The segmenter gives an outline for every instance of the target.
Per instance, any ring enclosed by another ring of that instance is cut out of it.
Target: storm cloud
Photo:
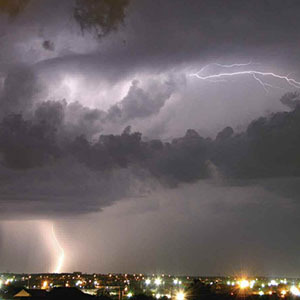
[[[40,196],[39,203],[40,214],[49,210],[48,201],[52,203],[51,209],[63,213],[64,207],[69,214],[73,209],[77,214],[77,208],[71,205],[81,194],[77,188],[84,190],[84,207],[82,211],[99,209],[127,196],[137,180],[146,186],[148,181],[154,181],[169,188],[174,188],[182,183],[193,183],[202,179],[212,179],[217,171],[225,180],[222,184],[229,185],[235,180],[294,177],[299,177],[299,159],[300,141],[297,134],[300,123],[300,114],[298,105],[293,111],[274,113],[267,117],[262,117],[250,123],[245,132],[235,134],[232,128],[228,127],[221,131],[215,139],[201,137],[195,130],[189,129],[183,137],[175,138],[169,142],[164,142],[158,139],[148,141],[138,132],[132,132],[130,127],[125,128],[121,135],[101,135],[96,139],[89,139],[79,132],[74,138],[68,138],[68,125],[65,121],[65,115],[68,105],[64,102],[48,102],[40,103],[31,120],[25,120],[21,114],[8,114],[0,124],[0,151],[2,155],[2,171],[4,183],[2,187],[3,201],[8,205],[7,201],[11,198],[22,203],[31,202]],[[30,192],[25,194],[23,185],[19,183],[19,176],[27,187],[35,176],[42,179],[31,183]],[[98,119],[102,113],[87,111],[85,118]],[[120,178],[115,175],[123,173],[132,175],[120,186]],[[14,192],[7,195],[4,191],[15,182]],[[118,180],[118,191],[108,187],[116,184]],[[102,112],[107,119],[111,113]],[[142,108],[140,107],[136,116],[139,117]],[[46,196],[41,198],[40,188]],[[147,105],[144,115],[149,113]],[[125,103],[131,100],[125,97]],[[49,180],[43,181],[44,175]],[[75,188],[68,189],[69,184]],[[85,171],[79,174],[77,170]],[[137,196],[141,190],[136,190]],[[56,197],[62,201],[56,202]],[[5,180],[7,175],[10,180]],[[57,172],[58,177],[53,175]]]
[[[140,258],[139,264],[151,273],[156,262],[165,266],[165,270],[177,271],[172,267],[182,258],[179,269],[198,273],[192,262],[199,252],[210,261],[205,268],[206,273],[217,271],[207,249],[212,247],[217,261],[221,263],[220,240],[231,263],[239,251],[246,252],[252,261],[251,249],[259,249],[265,254],[276,246],[272,224],[288,248],[283,257],[293,257],[300,244],[293,248],[285,233],[295,231],[292,221],[297,225],[300,166],[300,113],[298,88],[283,80],[269,76],[260,77],[267,85],[263,86],[251,75],[231,77],[221,81],[203,80],[189,75],[203,69],[204,74],[217,74],[225,70],[240,71],[245,67],[223,68],[218,65],[247,64],[248,69],[279,74],[297,80],[300,66],[298,43],[300,39],[299,1],[262,0],[248,1],[190,1],[64,0],[0,1],[0,213],[2,219],[61,219],[68,216],[69,222],[82,218],[84,224],[92,217],[107,240],[106,259],[111,265],[117,265],[109,247],[131,253],[130,243],[140,250],[148,244],[149,265]],[[233,246],[232,228],[245,244],[236,248],[226,245],[226,238]],[[86,231],[90,224],[76,228],[87,242]],[[193,244],[191,257],[179,244]],[[268,260],[278,270],[279,254]],[[136,271],[132,257],[127,258],[129,269]],[[121,236],[127,225],[129,242]],[[113,229],[111,234],[103,229],[108,223]],[[64,224],[66,231],[74,232],[72,226]],[[87,262],[93,270],[92,253]],[[125,258],[118,252],[118,265]],[[98,229],[90,229],[97,240]],[[154,252],[151,243],[159,245]],[[140,226],[135,233],[135,220]],[[97,250],[105,246],[95,243]],[[224,265],[224,273],[231,267]],[[158,231],[156,223],[164,229]],[[261,231],[262,223],[267,226]]]

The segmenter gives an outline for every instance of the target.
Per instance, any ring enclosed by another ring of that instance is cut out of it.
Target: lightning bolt
[[[61,273],[61,271],[63,264],[65,255],[64,250],[61,246],[56,236],[54,229],[54,225],[52,223],[52,236],[56,246],[60,253],[58,259],[55,269],[53,272],[54,273]]]
[[[199,78],[197,79],[205,80],[211,82],[215,82],[226,81],[226,78],[231,77],[245,75],[249,75],[261,85],[266,92],[268,92],[268,88],[280,88],[262,80],[262,78],[266,77],[270,77],[282,80],[289,84],[289,85],[300,89],[300,82],[290,77],[289,78],[290,74],[286,75],[282,75],[271,72],[264,72],[251,69],[239,71],[231,72],[221,72],[217,74],[205,75],[201,75],[205,69],[212,65],[218,66],[222,68],[246,67],[253,64],[254,63],[250,62],[246,63],[239,63],[227,65],[223,65],[218,63],[214,63],[207,65],[203,67],[199,71],[195,73],[189,74],[189,76]]]

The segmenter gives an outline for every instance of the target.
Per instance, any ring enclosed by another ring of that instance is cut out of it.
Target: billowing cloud
[[[162,84],[154,82],[150,84],[147,91],[146,91],[139,87],[139,83],[136,79],[135,81],[133,81],[131,86],[126,97],[119,103],[111,107],[108,113],[107,118],[113,120],[120,120],[121,122],[125,122],[131,119],[140,118],[144,118],[149,116],[153,114],[157,114],[164,105],[166,101],[170,98],[176,87],[175,83],[171,81],[168,81]]]
[[[38,213],[47,213],[51,201],[51,209],[63,213],[80,212],[71,204],[84,196],[83,212],[101,208],[128,196],[133,189],[138,194],[154,182],[172,189],[183,183],[192,183],[203,179],[216,178],[220,174],[224,185],[240,180],[268,178],[295,177],[299,176],[298,156],[300,145],[297,140],[300,118],[298,105],[293,111],[276,113],[252,122],[245,132],[235,134],[229,126],[221,131],[214,140],[202,137],[194,130],[189,129],[183,137],[176,138],[169,142],[143,139],[140,132],[132,132],[129,126],[119,135],[101,135],[95,140],[86,137],[80,132],[81,119],[79,119],[77,136],[68,136],[70,124],[65,121],[65,113],[69,105],[64,102],[47,102],[39,104],[31,120],[26,120],[19,114],[12,114],[4,117],[0,125],[0,151],[2,155],[2,175],[4,179],[2,194],[5,205],[16,200],[26,203],[33,203],[39,196]],[[96,110],[93,112],[86,109],[84,118],[90,118],[89,122],[100,117],[101,113]],[[120,185],[120,178],[115,174],[126,174],[127,179],[124,185]],[[46,182],[33,180],[35,175],[39,178],[48,177]],[[30,192],[24,193],[25,186],[30,186]],[[119,189],[109,188],[118,183]],[[9,187],[11,193],[4,192]],[[110,113],[101,112],[107,117]],[[140,184],[141,188],[134,188]],[[130,101],[126,97],[124,101]],[[241,184],[252,184],[246,182]],[[19,180],[25,183],[20,184]]]
[[[100,241],[95,252],[104,244],[97,234],[99,230],[106,236],[107,250],[106,262],[120,264],[122,259],[128,261],[128,269],[136,264],[130,259],[125,259],[116,249],[132,254],[132,244],[142,251],[145,244],[150,249],[147,260],[139,259],[144,270],[154,271],[147,264],[155,265],[155,257],[170,270],[181,257],[180,270],[197,271],[192,263],[202,248],[202,255],[210,261],[205,270],[215,272],[214,261],[207,255],[208,249],[214,249],[214,259],[220,262],[223,245],[229,261],[223,270],[229,270],[235,256],[244,251],[254,261],[253,249],[275,249],[276,233],[289,249],[284,257],[292,257],[296,252],[286,233],[295,233],[293,222],[297,223],[299,186],[299,130],[300,126],[299,95],[294,87],[273,78],[263,78],[274,87],[269,87],[268,93],[250,76],[239,76],[220,82],[201,80],[188,76],[210,63],[205,72],[219,72],[216,62],[226,64],[252,62],[250,67],[296,78],[299,65],[299,1],[225,1],[220,0],[202,1],[53,0],[37,1],[0,0],[0,213],[2,218],[57,218],[63,216],[81,218],[85,222],[85,214],[102,211],[93,220],[98,220],[100,229],[94,229],[95,240]],[[281,255],[275,255],[269,262],[277,270]],[[127,230],[125,224],[132,228],[127,240],[119,234]],[[85,226],[75,229],[89,239]],[[194,245],[190,255],[181,245]],[[235,236],[244,243],[236,248]],[[85,255],[89,260],[92,271],[91,255]],[[115,229],[104,233],[104,227]],[[119,259],[110,253],[113,248]],[[125,220],[118,224],[119,215]],[[108,214],[116,209],[115,216]],[[111,242],[114,236],[118,242]],[[200,238],[195,244],[195,236]],[[261,256],[257,264],[263,261]]]

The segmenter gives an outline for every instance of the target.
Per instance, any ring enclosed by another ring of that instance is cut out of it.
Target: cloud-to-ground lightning
[[[56,273],[60,273],[63,265],[65,255],[64,250],[61,246],[56,236],[54,228],[54,225],[52,225],[52,236],[56,246],[58,249],[60,254],[59,255],[56,266],[53,272]]]
[[[245,75],[249,75],[255,80],[263,87],[266,92],[268,91],[267,87],[274,88],[279,88],[275,86],[262,80],[263,77],[271,77],[277,79],[282,80],[286,82],[291,86],[296,88],[300,88],[300,82],[292,78],[287,75],[281,75],[276,73],[270,72],[264,72],[252,69],[248,69],[239,71],[227,72],[222,72],[215,74],[206,75],[202,75],[204,70],[208,68],[209,66],[214,65],[223,68],[227,68],[248,67],[253,63],[249,62],[247,63],[240,63],[225,65],[217,63],[213,63],[205,66],[195,73],[190,74],[190,76],[195,77],[199,79],[208,81],[213,82],[226,81],[225,79],[229,77],[240,76]]]

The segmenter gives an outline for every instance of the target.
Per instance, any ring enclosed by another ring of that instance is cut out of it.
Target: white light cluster
[[[176,296],[176,300],[184,300],[185,299],[185,295],[183,291],[178,291],[180,292],[177,292]]]
[[[239,284],[239,285],[241,289],[245,289],[245,288],[249,287],[250,284],[248,280],[244,279],[240,281]]]
[[[82,281],[80,280],[79,279],[76,283],[76,286],[78,286],[82,285]]]
[[[156,286],[157,286],[161,285],[162,281],[160,278],[156,278],[154,282]]]
[[[271,280],[268,284],[268,286],[278,286],[278,284],[276,280]]]
[[[291,285],[290,291],[293,295],[298,296],[300,296],[300,292],[298,288],[297,287],[293,285],[292,287]]]

